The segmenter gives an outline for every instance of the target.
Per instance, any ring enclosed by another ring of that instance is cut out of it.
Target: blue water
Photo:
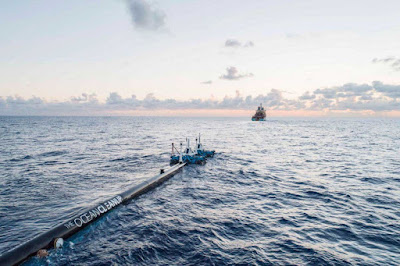
[[[198,118],[34,117],[0,117],[0,253],[10,249],[63,221],[67,217],[112,196],[157,173],[168,165],[171,143],[202,133],[204,146],[217,150],[217,155],[204,166],[189,166],[159,187],[126,205],[122,205],[68,240],[62,250],[52,251],[47,259],[30,259],[26,264],[81,265],[117,264],[156,265],[291,264],[329,265],[364,264],[397,265],[400,260],[400,119],[269,119],[265,122],[252,122],[247,119]]]

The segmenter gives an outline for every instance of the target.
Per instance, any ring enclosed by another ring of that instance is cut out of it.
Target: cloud
[[[71,98],[71,102],[90,102],[94,103],[98,102],[96,94],[90,94],[82,93],[81,96]]]
[[[148,94],[143,99],[139,99],[134,95],[123,97],[115,92],[110,93],[105,101],[99,101],[95,94],[83,94],[77,97],[72,97],[68,100],[59,102],[55,101],[47,101],[41,98],[33,97],[26,99],[18,96],[0,97],[0,115],[106,115],[120,112],[138,110],[185,110],[189,109],[200,110],[252,110],[261,103],[268,110],[301,111],[370,111],[374,112],[391,111],[400,111],[400,85],[385,84],[379,81],[374,81],[371,85],[350,83],[340,86],[315,90],[304,94],[296,99],[287,99],[281,90],[273,89],[263,94],[254,96],[250,95],[244,96],[237,91],[234,96],[226,96],[219,100],[214,98],[181,100],[169,99],[159,99],[153,94]]]
[[[312,97],[313,96],[320,95],[325,98],[328,99],[346,98],[358,96],[366,96],[366,92],[367,93],[373,90],[373,87],[367,84],[360,84],[360,85],[352,83],[351,83],[346,84],[342,85],[344,86],[321,89],[318,89],[314,91],[313,95],[309,95]]]
[[[312,94],[312,96],[308,90],[307,92],[303,94],[303,95],[298,98],[301,100],[311,100],[316,98],[315,94]]]
[[[133,24],[136,28],[146,30],[154,30],[152,31],[158,30],[164,27],[165,23],[166,16],[164,12],[158,8],[153,4],[147,0],[127,0],[127,2],[131,16]]]
[[[239,74],[239,73],[236,67],[231,67],[233,66],[226,68],[227,73],[222,75],[221,74],[220,79],[233,80],[238,80],[242,78],[248,77],[252,77],[255,76],[251,73],[245,74]]]
[[[240,47],[241,45],[241,44],[238,40],[234,39],[229,39],[225,41],[225,47]]]
[[[390,98],[396,99],[400,99],[400,85],[393,85],[383,84],[382,82],[378,81],[374,81],[372,84],[376,91],[381,93],[386,96]]]
[[[244,47],[253,47],[254,45],[255,44],[251,41],[249,41],[245,43]]]
[[[392,57],[387,57],[385,58],[380,58],[382,59],[374,58],[372,61],[372,63],[381,63],[386,64],[390,66],[396,71],[400,71],[400,58]]]
[[[254,46],[254,42],[250,41],[248,41],[244,44],[243,44],[239,41],[235,39],[227,39],[225,42],[225,47],[236,48],[245,47],[243,48],[252,47]]]
[[[299,100],[304,102],[307,110],[350,110],[354,111],[367,110],[379,112],[380,111],[400,111],[400,85],[391,85],[385,84],[379,81],[373,81],[372,85],[366,84],[360,84],[350,83],[342,85],[343,86],[315,90],[312,94],[308,93],[300,97]]]
[[[207,85],[212,84],[212,80],[207,80],[209,81],[204,81],[200,83],[202,84],[206,84]]]
[[[291,39],[297,38],[301,37],[301,35],[293,33],[286,33],[286,38]]]

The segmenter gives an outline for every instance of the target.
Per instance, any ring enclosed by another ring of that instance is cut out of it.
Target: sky
[[[279,1],[193,0],[103,0],[89,1],[17,0],[2,2],[0,13],[0,115],[214,115],[247,116],[253,113],[259,103],[263,103],[269,115],[313,116],[318,115],[400,116],[400,0],[373,1],[313,0]]]

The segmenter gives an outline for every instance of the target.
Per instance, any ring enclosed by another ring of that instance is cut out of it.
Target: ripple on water
[[[157,173],[168,165],[170,144],[201,133],[205,145],[216,150],[218,154],[204,166],[190,166],[156,189],[110,212],[104,217],[67,240],[63,250],[52,251],[47,259],[32,258],[26,264],[81,265],[131,264],[138,265],[226,265],[230,264],[255,265],[329,265],[366,264],[396,265],[400,259],[400,181],[398,155],[400,148],[400,120],[342,119],[274,119],[261,124],[241,119],[195,118],[70,117],[0,117],[2,133],[0,151],[0,252],[7,250],[60,222],[67,216],[94,204],[93,199],[105,199]]]

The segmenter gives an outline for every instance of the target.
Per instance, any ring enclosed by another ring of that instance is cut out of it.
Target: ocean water
[[[49,117],[0,117],[0,254],[58,224],[67,217],[114,195],[158,173],[160,168],[168,167],[171,143],[192,139],[201,131],[205,148],[214,149],[218,153],[203,166],[192,164],[160,186],[125,205],[120,206],[82,231],[67,240],[63,249],[51,252],[46,259],[31,258],[26,265],[111,265],[115,264],[154,265],[285,265],[289,264],[304,265],[399,265],[400,258],[400,119],[279,119],[269,118],[264,122],[253,122],[248,119],[217,118]]]

